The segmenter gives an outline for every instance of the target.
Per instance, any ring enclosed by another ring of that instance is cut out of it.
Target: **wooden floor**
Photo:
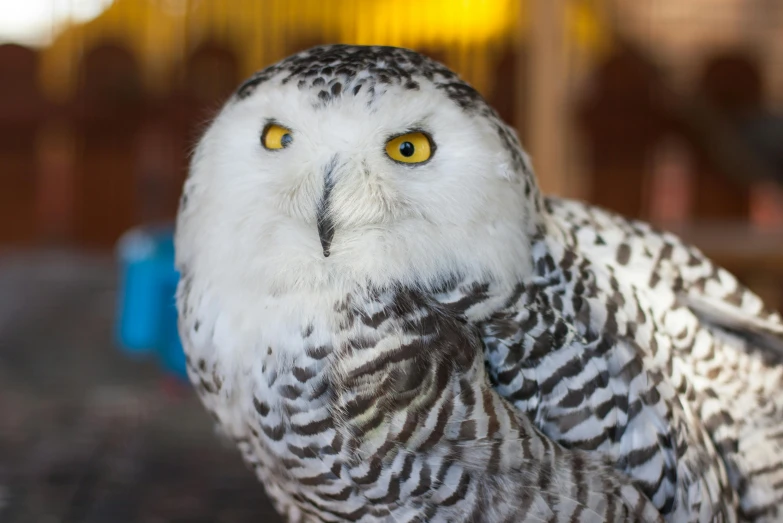
[[[0,254],[0,522],[7,523],[132,523],[279,522],[260,485],[242,463],[236,450],[224,447],[213,431],[211,421],[200,407],[189,388],[167,382],[154,362],[129,360],[113,346],[111,337],[115,297],[115,277],[112,260],[52,252],[45,254]]]

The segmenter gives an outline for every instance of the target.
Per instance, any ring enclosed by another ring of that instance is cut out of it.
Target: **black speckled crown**
[[[278,77],[283,85],[294,81],[301,90],[308,89],[316,91],[318,99],[324,103],[348,93],[356,96],[361,93],[372,98],[381,94],[379,86],[397,86],[411,90],[418,90],[423,79],[431,82],[462,108],[468,110],[478,110],[486,104],[480,94],[445,66],[411,50],[395,47],[377,46],[328,45],[316,47],[291,56],[257,73],[242,84],[237,93],[238,99],[247,98],[258,85]]]

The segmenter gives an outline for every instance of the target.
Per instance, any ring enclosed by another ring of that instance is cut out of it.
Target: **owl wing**
[[[655,318],[644,295],[574,249],[545,239],[533,246],[537,275],[526,283],[505,309],[479,322],[485,346],[485,358],[497,392],[534,420],[537,427],[549,437],[568,447],[604,456],[628,476],[665,516],[673,521],[709,521],[733,513],[735,504],[725,468],[701,420],[680,397],[682,380],[670,375],[671,336],[655,329]]]
[[[648,305],[657,331],[672,341],[670,377],[677,382],[681,401],[689,406],[704,425],[724,462],[731,482],[740,497],[740,514],[756,521],[776,521],[783,508],[783,448],[779,429],[783,421],[783,324],[779,315],[770,311],[759,297],[745,287],[729,272],[717,266],[695,248],[686,244],[673,234],[657,231],[645,223],[628,220],[607,211],[576,202],[550,199],[548,204],[552,217],[581,254],[622,283],[633,288]]]
[[[559,223],[562,228],[571,232],[580,248],[588,252],[592,259],[606,263],[628,274],[637,286],[646,286],[653,291],[665,288],[671,289],[681,304],[685,305],[704,322],[743,338],[752,346],[770,351],[777,358],[783,358],[783,321],[780,315],[766,307],[761,298],[743,285],[731,273],[719,267],[695,247],[687,244],[674,234],[656,230],[647,223],[627,219],[611,212],[579,202],[549,197],[547,204],[551,214]]]

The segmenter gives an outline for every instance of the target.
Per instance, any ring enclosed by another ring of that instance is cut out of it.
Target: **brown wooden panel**
[[[725,115],[731,119],[741,116],[748,112],[757,110],[762,105],[762,81],[761,72],[753,56],[740,51],[730,51],[711,58],[706,64],[700,83],[700,92],[717,108]]]
[[[38,55],[33,51],[17,45],[1,45],[0,50],[0,134],[0,244],[25,244],[34,240],[36,232],[35,205],[37,182],[37,136],[47,112],[47,105],[38,87],[37,80]]]
[[[699,93],[720,118],[730,125],[734,124],[744,115],[754,112],[760,108],[762,99],[762,84],[760,70],[751,57],[737,51],[733,51],[713,57],[707,62],[699,86]],[[729,177],[722,171],[708,151],[699,150],[697,137],[695,141],[697,149],[694,199],[693,203],[694,218],[708,220],[748,220],[750,215],[750,180]]]
[[[629,49],[621,49],[596,70],[591,87],[578,110],[579,125],[588,149],[589,168],[592,185],[588,198],[592,202],[631,217],[644,217],[644,209],[646,184],[651,166],[652,155],[656,145],[673,126],[667,105],[659,85],[655,69],[643,56]]]
[[[517,48],[512,45],[507,45],[502,50],[496,63],[493,86],[489,99],[490,103],[497,111],[503,120],[517,129],[523,143],[527,143],[526,127],[523,122],[516,121],[517,114],[525,114],[525,111],[517,111],[517,104],[526,102],[529,96],[527,83],[520,85],[519,80],[518,67],[527,61],[526,55],[519,57]]]
[[[189,99],[190,103],[213,109],[224,101],[238,86],[239,80],[239,65],[237,56],[229,49],[214,42],[205,42],[198,47],[188,58],[185,65],[184,84],[183,94]]]
[[[207,41],[198,46],[188,57],[184,63],[181,73],[181,80],[172,94],[167,106],[165,128],[169,134],[168,149],[165,153],[167,160],[167,166],[161,173],[162,178],[154,184],[161,193],[159,219],[171,219],[175,216],[182,185],[186,176],[191,152],[208,124],[223,104],[233,93],[241,81],[239,61],[235,53],[217,42]]]
[[[136,224],[138,143],[140,129],[146,115],[145,102],[138,65],[132,54],[120,45],[105,43],[91,49],[82,59],[77,93],[73,108],[73,117],[77,138],[77,150],[75,171],[74,226],[76,240],[83,246],[111,247],[125,230]]]

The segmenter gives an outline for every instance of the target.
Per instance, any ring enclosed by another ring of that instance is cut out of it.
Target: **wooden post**
[[[550,194],[568,195],[565,151],[567,130],[566,126],[567,78],[565,38],[564,30],[565,20],[565,0],[524,0],[529,13],[529,45],[530,49],[527,80],[529,85],[530,101],[526,104],[517,104],[518,108],[526,107],[527,114],[518,115],[517,121],[527,123],[528,146],[542,192]]]

